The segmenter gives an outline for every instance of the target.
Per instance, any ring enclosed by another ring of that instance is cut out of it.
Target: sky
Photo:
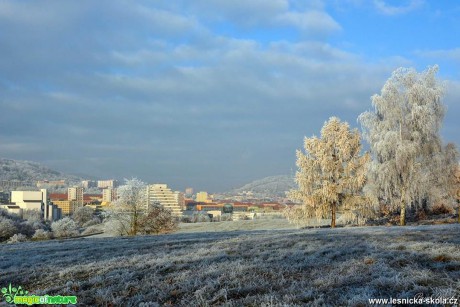
[[[0,157],[36,161],[63,172],[89,175],[103,179],[136,177],[148,183],[166,183],[177,191],[191,186],[197,191],[223,192],[263,177],[296,172],[295,151],[301,148],[305,136],[319,135],[322,125],[333,115],[359,129],[358,114],[372,109],[370,96],[379,93],[385,82],[398,67],[413,67],[421,72],[431,65],[439,64],[438,76],[446,85],[445,103],[447,107],[442,133],[443,141],[459,144],[460,76],[460,3],[456,1],[414,0],[399,1],[369,0],[240,0],[126,1],[122,0],[36,1],[18,1],[0,0]]]

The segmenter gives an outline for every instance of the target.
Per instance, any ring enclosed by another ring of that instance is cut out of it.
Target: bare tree
[[[313,137],[304,139],[305,154],[298,149],[297,154],[297,165],[299,169],[296,174],[297,190],[291,190],[289,194],[291,199],[302,201],[303,205],[301,210],[296,210],[296,218],[302,219],[314,217],[321,218],[331,217],[331,227],[336,227],[336,214],[338,209],[364,208],[368,201],[362,194],[362,189],[366,181],[366,166],[370,158],[367,154],[361,155],[360,133],[355,129],[351,131],[347,122],[341,122],[337,117],[332,117],[324,125],[321,131],[321,138]]]
[[[125,179],[125,185],[121,186],[117,189],[117,193],[118,199],[113,202],[111,206],[110,219],[116,220],[109,223],[109,224],[121,229],[115,229],[119,234],[136,235],[139,229],[140,216],[147,212],[147,189],[145,183],[135,178],[131,179]]]
[[[448,195],[446,183],[448,180],[444,171],[452,166],[452,156],[456,155],[455,146],[451,145],[443,148],[439,132],[445,111],[442,101],[445,86],[435,77],[439,67],[434,66],[421,73],[417,73],[414,69],[399,68],[395,71],[382,88],[381,94],[372,96],[372,104],[375,110],[362,113],[359,118],[363,128],[365,139],[369,142],[373,159],[370,167],[369,178],[372,183],[372,194],[381,201],[400,209],[400,225],[406,225],[406,208],[408,207],[438,200]]]

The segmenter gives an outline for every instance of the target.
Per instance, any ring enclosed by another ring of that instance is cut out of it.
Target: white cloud
[[[307,11],[305,12],[287,12],[279,15],[276,20],[281,24],[291,25],[296,27],[311,34],[319,33],[320,34],[334,32],[342,29],[341,27],[330,15],[323,11]]]
[[[416,55],[422,57],[430,58],[445,59],[443,60],[448,59],[456,61],[460,61],[460,48],[456,48],[452,49],[447,49],[441,50],[443,49],[435,50],[419,50],[415,52]]]
[[[418,9],[422,7],[424,3],[424,0],[410,0],[410,1],[407,5],[403,6],[393,6],[389,5],[383,0],[374,0],[374,5],[377,10],[382,14],[387,15],[399,15],[408,13]]]

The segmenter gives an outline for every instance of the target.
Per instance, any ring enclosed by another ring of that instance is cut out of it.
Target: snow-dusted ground
[[[127,238],[85,238],[69,240],[0,245],[0,286],[19,285],[33,294],[77,295],[80,304],[95,306],[112,305],[121,306],[136,306],[142,303],[179,306],[218,305],[237,306],[246,305],[265,306],[281,304],[302,306],[309,305],[368,305],[368,298],[410,298],[420,293],[424,296],[460,297],[460,225],[441,225],[437,226],[397,227],[377,227],[294,230],[296,229],[183,233],[168,235]]]

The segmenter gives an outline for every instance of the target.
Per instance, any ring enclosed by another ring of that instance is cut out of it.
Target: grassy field
[[[181,233],[169,235],[127,238],[90,238],[0,245],[0,286],[19,285],[35,295],[78,295],[78,305],[99,306],[159,306],[243,306],[303,306],[307,305],[326,306],[367,306],[369,298],[411,298],[415,296],[460,298],[460,225],[440,225],[432,226],[343,228],[339,229],[294,229]]]

